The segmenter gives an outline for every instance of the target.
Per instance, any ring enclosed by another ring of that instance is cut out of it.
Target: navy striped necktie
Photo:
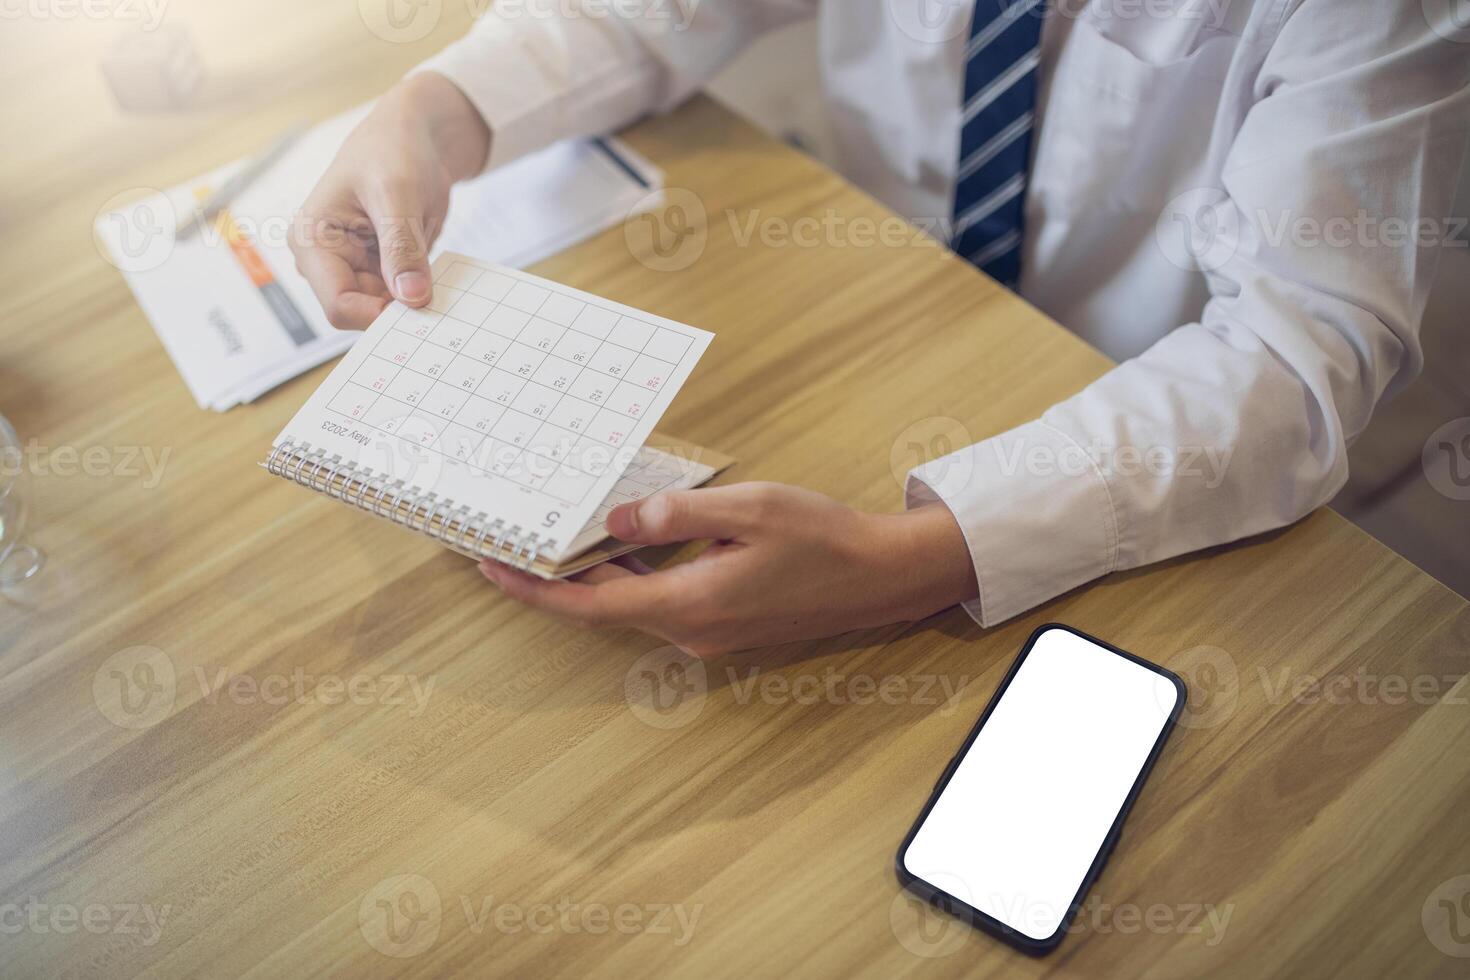
[[[960,154],[956,180],[952,244],[955,252],[1013,290],[1020,278],[1024,201],[1035,107],[1043,7],[1041,0],[977,0],[966,50]]]

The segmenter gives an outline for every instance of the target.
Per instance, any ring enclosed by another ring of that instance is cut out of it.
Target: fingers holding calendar
[[[634,626],[702,657],[922,618],[974,594],[973,570],[961,531],[945,506],[928,506],[897,515],[864,514],[814,491],[772,483],[749,483],[714,488],[671,492],[617,508],[608,518],[608,528],[621,540],[654,545],[706,539],[714,541],[695,559],[641,575],[625,567],[602,565],[569,581],[543,581],[493,562],[482,563],[480,571],[509,597],[560,617],[591,626]]]
[[[357,268],[341,252],[324,249],[299,249],[294,240],[292,246],[297,258],[297,269],[309,282],[331,324],[341,329],[361,329],[371,324],[391,300],[381,278],[373,271]]]
[[[462,553],[530,569],[543,577],[564,577],[613,555],[595,546],[608,537],[602,522],[614,505],[666,489],[703,483],[731,461],[715,452],[686,446],[683,458],[645,446],[656,423],[711,341],[710,333],[530,275],[447,252],[435,262],[433,295],[422,309],[392,302],[276,439],[266,469],[428,536]]]
[[[290,244],[299,270],[311,285],[334,327],[365,329],[392,298],[414,308],[429,303],[433,282],[427,256],[447,217],[450,192],[455,180],[477,172],[469,161],[483,158],[483,143],[489,136],[470,126],[434,126],[436,116],[421,106],[420,89],[451,87],[444,79],[420,78],[385,95],[351,133],[301,209],[301,231]],[[439,91],[452,106],[458,96]],[[460,134],[447,142],[444,133]]]

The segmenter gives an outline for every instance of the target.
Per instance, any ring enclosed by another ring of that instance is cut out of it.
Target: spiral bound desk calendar
[[[271,473],[432,538],[459,553],[477,559],[491,559],[529,572],[544,551],[557,549],[558,542],[497,519],[422,490],[335,455],[328,456],[325,449],[287,439],[273,448],[263,466]]]
[[[709,344],[713,334],[528,274],[446,252],[433,262],[434,290],[428,305],[413,309],[391,302],[277,437],[263,466],[271,473],[440,542],[463,555],[496,561],[545,578],[563,577],[629,547],[606,542],[605,518],[613,505],[673,487],[698,486],[731,461],[697,447],[664,451],[648,446],[655,425]]]

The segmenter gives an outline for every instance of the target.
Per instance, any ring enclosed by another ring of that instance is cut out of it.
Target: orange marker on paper
[[[316,333],[281,285],[277,282],[271,269],[244,231],[234,220],[227,208],[221,208],[214,215],[215,225],[250,280],[260,291],[278,320],[296,345],[301,346],[316,339]],[[209,188],[201,187],[194,190],[196,200],[204,201],[210,197]]]

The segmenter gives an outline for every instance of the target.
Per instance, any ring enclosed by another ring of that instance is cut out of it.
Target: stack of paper
[[[199,405],[220,411],[247,402],[289,379],[346,351],[361,334],[332,328],[306,281],[297,273],[289,246],[296,212],[355,123],[368,111],[366,107],[325,122],[304,135],[230,203],[227,213],[180,241],[173,234],[178,221],[247,162],[243,160],[98,217],[97,236],[124,276]],[[448,222],[433,251],[464,251],[509,266],[522,268],[622,221],[630,214],[659,204],[662,174],[617,140],[561,143],[453,189]]]

